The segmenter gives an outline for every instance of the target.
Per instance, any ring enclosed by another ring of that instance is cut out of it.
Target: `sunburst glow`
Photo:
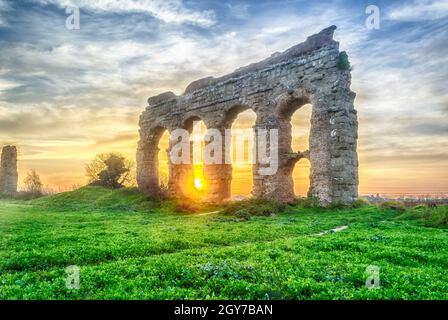
[[[202,179],[198,178],[195,178],[194,181],[194,185],[197,190],[199,190],[203,189],[203,184]]]

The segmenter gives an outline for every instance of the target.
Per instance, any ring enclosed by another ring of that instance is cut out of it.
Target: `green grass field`
[[[135,191],[127,189],[112,191],[96,187],[88,187],[72,192],[30,201],[0,200],[0,299],[448,299],[448,207],[442,206],[432,209],[421,207],[404,211],[366,206],[355,209],[321,209],[302,206],[288,207],[284,213],[268,216],[240,217],[215,213],[175,213],[171,202],[150,201]],[[80,266],[80,289],[67,289],[65,268],[70,265]],[[380,288],[370,290],[365,287],[368,265],[380,266]],[[345,225],[349,226],[346,230],[317,235],[321,232]]]

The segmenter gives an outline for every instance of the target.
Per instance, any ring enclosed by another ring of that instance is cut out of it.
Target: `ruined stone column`
[[[158,143],[163,132],[164,128],[155,128],[157,129],[148,130],[148,132],[140,132],[140,139],[138,146],[136,158],[137,160],[137,181],[140,189],[147,194],[157,194],[159,187],[158,158]]]
[[[312,167],[311,174],[312,178],[311,193],[325,203],[350,203],[358,198],[358,180],[357,133],[358,124],[356,111],[354,107],[355,94],[350,89],[350,72],[341,70],[337,80],[333,85],[330,92],[318,94],[314,97],[313,102],[312,128],[310,138],[310,159]]]
[[[169,193],[171,197],[182,198],[192,198],[194,185],[193,165],[189,164],[175,164],[169,163],[169,180],[168,185],[169,189]]]
[[[330,116],[325,106],[329,101],[327,96],[325,99],[317,99],[313,102],[313,106],[311,120],[311,127],[309,140],[310,154],[310,162],[311,166],[310,173],[310,187],[309,196],[317,198],[323,205],[331,203],[332,199],[331,159],[331,135]]]
[[[158,183],[157,162],[157,148],[155,151],[147,146],[147,142],[139,142],[139,148],[137,154],[137,181],[140,189],[144,192],[148,194],[155,194],[155,191],[158,190]]]
[[[207,186],[207,201],[218,203],[230,199],[231,195],[232,166],[229,162],[229,159],[226,159],[226,155],[230,155],[229,150],[230,145],[229,140],[226,144],[226,138],[231,139],[231,137],[226,137],[226,126],[217,126],[212,128],[219,136],[218,141],[209,141],[209,143],[217,142],[221,149],[221,156],[215,155],[211,155],[212,157],[216,157],[216,163],[204,164],[204,176]],[[207,146],[204,151],[207,152]]]
[[[192,145],[190,142],[190,163],[183,163],[177,164],[173,163],[170,154],[173,147],[174,142],[170,139],[170,145],[167,151],[168,155],[169,173],[169,179],[168,183],[169,193],[171,197],[180,198],[193,198],[194,188],[194,165],[192,161]]]
[[[359,182],[358,175],[358,161],[357,150],[358,128],[357,112],[354,107],[354,101],[356,94],[350,90],[351,75],[349,71],[340,71],[339,81],[332,87],[332,97],[327,100],[329,117],[329,121],[331,128],[330,137],[331,167],[332,189],[332,202],[337,203],[349,203],[355,201],[358,197],[358,186]]]
[[[1,156],[0,179],[0,192],[11,195],[17,192],[18,177],[17,164],[17,150],[15,146],[4,146],[2,152]]]
[[[283,202],[290,202],[295,199],[294,188],[294,184],[292,174],[296,162],[306,156],[301,152],[293,152],[291,145],[292,138],[291,133],[291,126],[290,117],[286,116],[280,116],[271,114],[268,119],[260,117],[255,128],[257,133],[261,130],[268,131],[276,128],[278,135],[278,166],[274,175],[265,175],[261,174],[260,169],[269,165],[260,164],[259,154],[257,154],[257,160],[253,170],[254,182],[253,196],[257,197],[268,198]],[[256,134],[257,151],[259,149],[260,137]],[[267,141],[270,141],[267,135]]]

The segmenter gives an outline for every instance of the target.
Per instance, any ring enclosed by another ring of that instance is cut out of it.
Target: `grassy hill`
[[[432,209],[421,207],[404,210],[398,208],[366,206],[353,209],[330,209],[308,208],[304,205],[286,207],[283,213],[266,216],[251,216],[251,208],[244,208],[245,215],[216,212],[218,208],[203,208],[199,213],[175,212],[176,206],[173,202],[150,201],[134,190],[128,189],[114,191],[96,187],[86,187],[76,191],[30,201],[0,200],[0,299],[245,299],[448,299],[448,207],[442,206]],[[65,267],[75,264],[81,268],[80,289],[67,290]],[[380,289],[365,289],[366,269],[370,264],[380,267]],[[341,226],[349,227],[339,232],[328,231]]]

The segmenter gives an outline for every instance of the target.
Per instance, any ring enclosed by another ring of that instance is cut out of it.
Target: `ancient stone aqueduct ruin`
[[[158,167],[158,142],[165,130],[171,132],[178,128],[192,130],[192,120],[203,120],[208,129],[218,129],[224,135],[224,130],[230,127],[239,113],[250,108],[257,114],[255,129],[278,129],[278,142],[279,162],[277,172],[273,175],[259,175],[259,162],[253,165],[253,196],[288,202],[294,198],[292,171],[296,162],[304,157],[310,159],[311,167],[309,195],[316,197],[324,204],[337,202],[348,203],[358,198],[357,113],[354,107],[355,93],[350,90],[351,77],[350,70],[340,67],[341,55],[338,42],[332,40],[336,27],[332,26],[310,37],[305,41],[281,53],[277,53],[260,62],[249,65],[220,78],[208,77],[191,83],[181,96],[166,92],[148,99],[148,105],[140,119],[140,138],[137,154],[137,179],[140,189],[149,194],[156,192],[159,186]],[[204,176],[208,184],[207,199],[213,202],[220,202],[229,198],[232,175],[232,166],[224,163],[204,165]],[[291,116],[298,109],[308,103],[312,105],[312,110],[309,149],[294,153],[291,147]],[[169,163],[169,193],[175,197],[187,197],[186,187],[193,182],[193,165]]]

